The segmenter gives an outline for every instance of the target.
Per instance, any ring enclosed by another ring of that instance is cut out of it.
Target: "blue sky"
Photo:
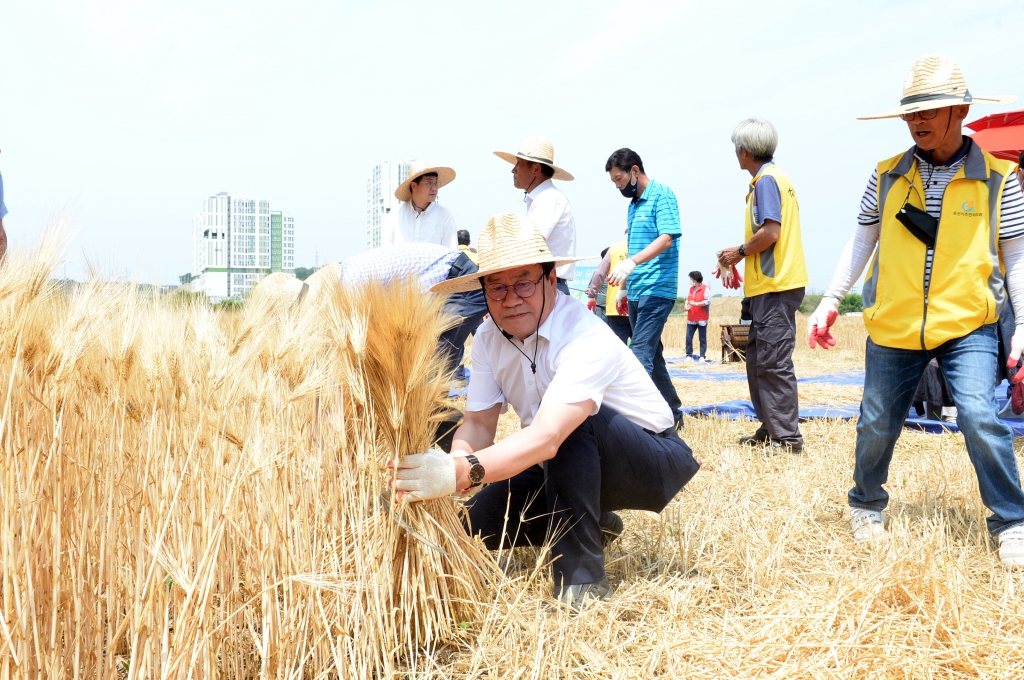
[[[411,2],[61,2],[0,0],[0,162],[9,214],[3,222],[14,242],[32,239],[54,215],[69,215],[75,234],[68,274],[82,276],[85,261],[150,282],[171,283],[191,268],[191,219],[205,196],[225,190],[262,195],[297,217],[297,265],[340,260],[365,248],[365,179],[374,162],[401,157],[454,166],[459,176],[439,197],[474,237],[491,214],[525,209],[505,162],[491,155],[494,149],[514,151],[527,134],[546,134],[556,145],[556,162],[577,177],[563,186],[576,214],[580,254],[596,253],[624,230],[626,204],[602,170],[608,154],[625,145],[641,153],[649,175],[673,188],[679,200],[683,233],[681,268],[710,270],[716,250],[742,241],[742,213],[748,175],[737,168],[729,136],[736,123],[751,115],[770,119],[780,131],[776,160],[797,187],[812,289],[826,287],[839,253],[852,232],[861,192],[875,162],[911,146],[903,122],[854,120],[897,104],[905,73],[917,57],[938,51],[958,59],[974,94],[1024,94],[1024,2],[899,2],[551,2],[547,3]],[[970,119],[1006,108],[976,107]]]

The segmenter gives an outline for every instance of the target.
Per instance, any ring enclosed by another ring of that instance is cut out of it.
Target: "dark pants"
[[[699,345],[700,353],[699,355],[701,359],[705,358],[707,347],[707,325],[701,325],[694,323],[687,323],[687,329],[685,345],[685,352],[687,356],[693,356],[693,337],[696,332],[699,336]]]
[[[688,447],[671,428],[660,434],[650,433],[609,408],[603,406],[597,414],[588,418],[566,438],[552,459],[527,469],[508,480],[489,485],[466,504],[473,533],[481,535],[490,550],[526,545],[539,546],[551,540],[555,587],[601,581],[605,577],[600,519],[601,513],[624,509],[637,509],[659,513],[700,468]]]
[[[857,427],[854,477],[855,487],[849,491],[848,501],[852,507],[882,511],[887,505],[889,496],[884,488],[894,448],[919,382],[930,360],[935,358],[952,394],[957,410],[957,422],[964,437],[968,455],[976,472],[981,500],[992,513],[987,519],[987,527],[992,536],[1024,523],[1024,492],[1021,488],[1011,428],[998,417],[993,387],[996,377],[998,344],[995,324],[982,327],[963,337],[950,340],[932,350],[909,350],[883,347],[867,339],[865,384]]]
[[[571,294],[567,284],[567,280],[562,278],[557,278],[557,290],[558,290],[566,295],[570,295]]]
[[[632,327],[628,316],[606,316],[605,321],[615,334],[623,343],[628,345],[632,335]]]
[[[674,417],[678,415],[682,405],[671,379],[664,359],[661,335],[667,319],[675,304],[674,299],[651,296],[642,296],[636,301],[628,301],[629,319],[632,330],[632,342],[630,346],[633,352],[650,376],[671,409]]]
[[[794,446],[802,446],[803,441],[798,424],[798,399],[797,384],[792,357],[796,337],[795,314],[804,297],[804,288],[753,296],[749,299],[752,319],[746,352],[746,364],[749,390],[755,413],[762,424],[758,432],[766,432],[773,440]]]
[[[447,358],[448,370],[453,370],[458,366],[465,342],[481,323],[488,310],[482,289],[467,292],[450,294],[447,298],[444,307],[444,312],[458,318],[457,322],[439,335],[437,351]],[[448,279],[471,274],[477,271],[478,267],[463,252],[449,270]]]

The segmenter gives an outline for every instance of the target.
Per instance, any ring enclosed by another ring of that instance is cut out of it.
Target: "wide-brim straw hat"
[[[518,152],[514,153],[495,151],[495,155],[512,164],[516,164],[518,157],[533,162],[540,163],[551,167],[554,171],[553,179],[571,182],[574,178],[572,174],[554,164],[554,148],[550,140],[542,136],[534,135],[526,138],[522,144]]]
[[[446,294],[477,290],[481,288],[480,278],[489,275],[529,265],[553,262],[558,266],[596,258],[592,256],[580,257],[557,257],[552,254],[543,236],[529,217],[514,213],[507,213],[494,216],[488,221],[479,237],[478,246],[478,271],[436,284],[431,288],[432,292]]]
[[[941,55],[928,55],[917,60],[905,78],[902,98],[899,107],[880,114],[859,117],[858,120],[867,120],[899,117],[903,114],[964,104],[978,104],[1001,105],[1009,104],[1016,100],[1015,95],[973,95],[969,91],[959,65],[951,58]]]
[[[408,202],[411,198],[411,183],[420,177],[427,174],[434,173],[438,174],[438,182],[439,188],[445,186],[455,179],[456,174],[453,168],[442,166],[431,166],[427,161],[419,160],[411,164],[408,177],[405,181],[396,188],[394,195],[399,201]]]

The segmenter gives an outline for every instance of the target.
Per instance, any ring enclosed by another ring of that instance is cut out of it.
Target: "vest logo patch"
[[[975,212],[976,209],[974,201],[966,201],[961,204],[961,211],[953,211],[954,216],[961,217],[984,217],[984,213],[979,211]]]

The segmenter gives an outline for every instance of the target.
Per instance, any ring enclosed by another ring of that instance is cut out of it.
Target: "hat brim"
[[[564,181],[570,181],[574,180],[574,176],[567,171],[553,164],[537,160],[518,153],[511,153],[499,151],[495,151],[494,154],[500,158],[514,165],[519,158],[532,162],[536,162],[551,167],[554,171],[553,179]]]
[[[445,186],[455,179],[456,175],[455,170],[449,167],[437,166],[439,167],[429,167],[411,176],[396,188],[394,194],[397,199],[402,202],[408,202],[411,198],[411,183],[424,175],[434,173],[438,174],[438,187],[440,188]]]
[[[480,278],[521,267],[553,261],[556,267],[585,260],[600,259],[596,256],[590,256],[552,259],[550,255],[540,257],[525,259],[514,263],[486,269],[481,269],[471,274],[458,277],[441,282],[431,287],[430,291],[434,293],[445,294],[468,292],[482,289]]]
[[[880,114],[857,117],[858,120],[872,120],[901,117],[903,114],[961,105],[973,105],[977,104],[992,105],[1006,105],[1015,101],[1017,97],[1014,95],[972,96],[971,101],[964,101],[960,99],[938,99],[907,104]]]

